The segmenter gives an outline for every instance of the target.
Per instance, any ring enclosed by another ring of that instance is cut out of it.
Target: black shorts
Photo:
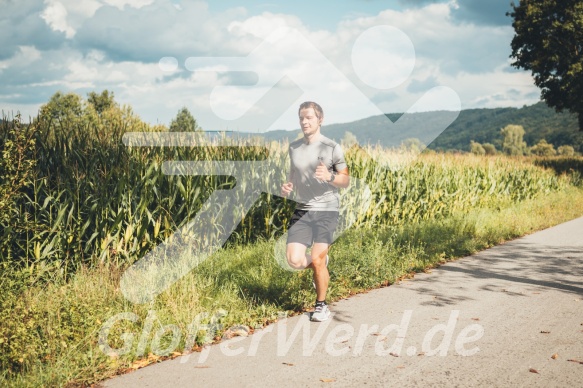
[[[291,218],[288,232],[287,243],[300,243],[308,247],[315,243],[324,243],[331,244],[334,240],[334,235],[338,222],[338,211],[319,211],[295,210]]]

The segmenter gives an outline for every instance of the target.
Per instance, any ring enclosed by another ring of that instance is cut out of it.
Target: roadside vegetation
[[[92,93],[86,101],[77,96],[57,94],[42,109],[39,117],[27,125],[18,117],[0,122],[2,160],[0,164],[0,285],[4,293],[0,303],[0,385],[33,386],[86,385],[127,370],[192,351],[233,332],[227,329],[240,325],[250,331],[276,321],[281,314],[298,314],[312,305],[314,297],[309,271],[294,272],[281,267],[275,252],[275,241],[284,233],[294,202],[263,193],[224,247],[149,304],[135,305],[124,299],[118,282],[125,269],[191,219],[214,190],[234,187],[230,177],[163,175],[161,165],[166,160],[271,160],[270,170],[256,172],[258,185],[282,181],[287,169],[286,143],[254,140],[245,147],[238,147],[236,141],[222,138],[222,147],[127,147],[122,140],[124,133],[168,131],[167,127],[146,125],[127,107],[120,107],[109,93],[99,94]],[[330,302],[373,288],[386,286],[412,274],[506,241],[583,215],[582,158],[573,154],[553,157],[427,153],[417,154],[354,144],[345,151],[351,175],[367,183],[372,196],[369,208],[356,216],[354,224],[341,235],[332,248]],[[204,136],[187,110],[182,109],[169,127]],[[107,331],[103,331],[105,322],[123,312],[134,318],[120,320]],[[145,323],[152,323],[152,331],[140,342]]]

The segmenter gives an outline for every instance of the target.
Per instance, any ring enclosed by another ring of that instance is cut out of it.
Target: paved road
[[[333,319],[325,323],[310,323],[307,315],[284,319],[248,337],[238,337],[211,347],[205,357],[198,353],[153,365],[102,383],[106,387],[186,387],[195,386],[218,387],[236,384],[242,386],[328,386],[341,387],[364,386],[378,387],[455,386],[560,386],[583,387],[583,364],[567,360],[583,360],[583,217],[496,247],[446,265],[399,284],[352,297],[333,304]]]

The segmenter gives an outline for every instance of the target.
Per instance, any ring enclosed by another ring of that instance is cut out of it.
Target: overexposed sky
[[[510,9],[509,0],[411,0],[279,1],[111,0],[0,0],[0,108],[5,112],[21,112],[25,117],[36,115],[39,107],[57,91],[77,93],[85,97],[88,92],[108,89],[114,92],[118,102],[131,105],[139,116],[147,122],[168,124],[182,106],[188,107],[204,130],[234,130],[260,132],[271,129],[297,129],[297,105],[304,100],[315,100],[324,107],[327,123],[348,122],[381,113],[446,109],[518,106],[537,102],[540,95],[529,74],[510,67],[511,19],[504,14]]]

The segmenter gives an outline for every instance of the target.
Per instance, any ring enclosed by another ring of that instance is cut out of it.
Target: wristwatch
[[[336,176],[334,172],[332,172],[331,175],[330,179],[326,182],[330,183],[333,182],[335,178],[335,176]]]

